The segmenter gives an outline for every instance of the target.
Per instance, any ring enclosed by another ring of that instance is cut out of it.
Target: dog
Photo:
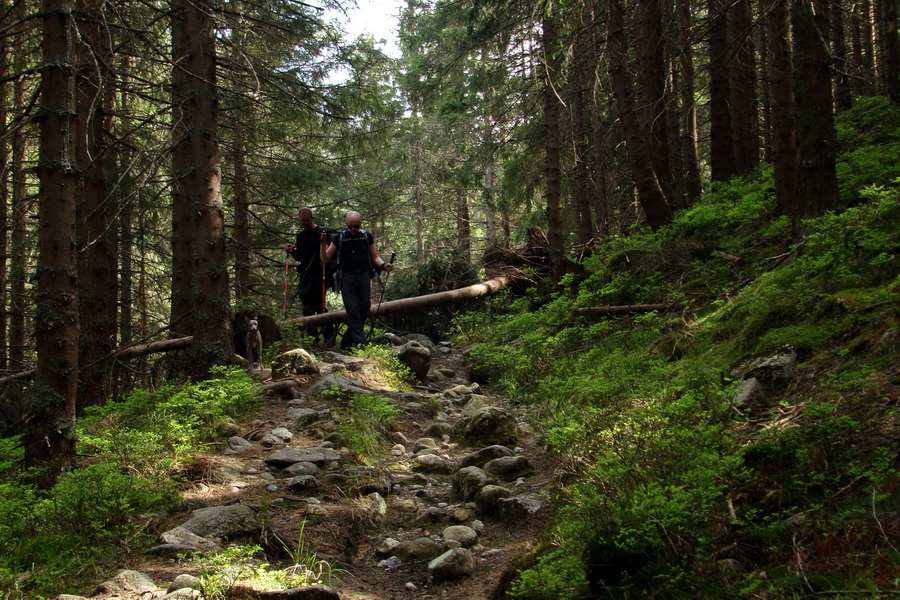
[[[257,369],[261,370],[263,367],[262,363],[263,343],[262,333],[259,330],[259,322],[257,317],[249,318],[246,319],[247,326],[246,343],[247,359],[251,370],[255,368],[254,365],[258,365]],[[256,357],[258,357],[258,362],[255,361]]]

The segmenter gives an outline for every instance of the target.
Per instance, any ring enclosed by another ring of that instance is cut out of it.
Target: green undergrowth
[[[87,409],[79,421],[78,464],[47,491],[27,483],[36,480],[35,473],[24,473],[18,468],[24,452],[16,439],[0,440],[0,590],[6,590],[4,599],[56,597],[60,592],[96,583],[96,574],[106,572],[131,552],[139,552],[152,541],[154,526],[178,500],[179,472],[206,442],[220,438],[220,427],[253,414],[259,407],[260,397],[257,384],[241,369],[228,368],[214,371],[212,380],[196,383],[171,384],[155,390],[136,390],[121,401]]]
[[[885,132],[883,123],[896,122],[896,109],[863,106],[845,117],[844,136],[852,129],[855,143],[888,143],[879,168],[870,164],[864,181],[844,176],[842,194],[849,204],[807,224],[807,237],[790,244],[788,220],[773,215],[771,173],[764,169],[750,177],[718,185],[696,206],[680,213],[673,224],[654,233],[643,230],[601,242],[584,262],[585,272],[580,280],[568,279],[554,296],[505,297],[493,303],[492,310],[459,320],[478,372],[490,374],[491,387],[520,400],[546,428],[544,439],[563,464],[562,484],[555,491],[555,522],[505,591],[513,598],[858,598],[900,593],[900,557],[896,536],[900,522],[900,415],[897,395],[900,337],[900,206],[893,132]],[[733,402],[738,386],[758,358],[795,355],[797,371],[785,379],[760,379],[761,395],[743,404]],[[670,310],[590,319],[572,316],[578,307],[667,303]],[[843,169],[862,164],[878,149],[869,146],[844,152]],[[865,110],[888,111],[884,119],[873,119]]]

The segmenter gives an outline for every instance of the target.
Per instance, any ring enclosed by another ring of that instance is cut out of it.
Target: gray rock
[[[277,356],[272,362],[272,379],[283,379],[298,374],[302,375],[307,374],[317,374],[320,370],[316,359],[305,350],[298,348]]]
[[[412,469],[416,472],[423,473],[449,475],[454,472],[454,464],[434,454],[423,454],[412,458]]]
[[[284,427],[279,427],[267,432],[261,437],[259,442],[261,446],[268,448],[289,443],[293,438],[291,431]]]
[[[200,589],[200,580],[195,576],[188,574],[180,574],[171,583],[167,590],[170,593],[180,589],[188,588],[197,590]]]
[[[162,533],[159,537],[159,541],[164,545],[173,546],[181,546],[191,548],[195,550],[217,551],[221,548],[215,543],[205,538],[190,531],[183,526],[179,526]]]
[[[489,474],[495,476],[504,481],[513,481],[517,478],[534,473],[534,469],[529,460],[523,456],[506,456],[491,460],[484,465],[484,471]]]
[[[203,600],[202,592],[198,589],[186,588],[182,588],[168,593],[161,597],[161,600]]]
[[[309,408],[293,408],[288,410],[286,417],[291,421],[292,425],[295,429],[300,429],[317,422],[322,419],[322,415],[319,411]]]
[[[752,405],[761,403],[765,397],[763,387],[759,380],[753,376],[737,384],[735,396],[731,399],[731,404],[736,407],[741,407],[747,405]]]
[[[411,333],[406,335],[408,340],[417,342],[429,350],[432,350],[436,347],[433,341],[425,335],[416,333]]]
[[[476,563],[473,555],[468,549],[462,548],[456,548],[448,551],[431,561],[428,566],[429,571],[436,583],[461,579],[472,576],[475,572]]]
[[[188,555],[205,550],[198,547],[178,544],[160,544],[145,551],[144,554],[163,558],[174,558],[180,555]],[[220,551],[220,548],[215,549]]]
[[[342,375],[333,373],[321,378],[321,379],[311,386],[307,390],[310,395],[320,395],[325,391],[335,388],[357,394],[371,395],[375,392],[364,387],[362,383]]]
[[[468,501],[473,499],[481,488],[496,481],[491,477],[481,468],[474,466],[470,466],[458,470],[453,476],[452,485],[452,490],[454,497],[462,501]]]
[[[299,475],[288,480],[285,485],[286,489],[293,493],[303,495],[313,495],[319,490],[319,481],[313,475]]]
[[[439,544],[429,537],[421,537],[409,541],[403,542],[397,550],[396,555],[405,563],[431,559],[441,554],[443,550]]]
[[[55,600],[89,600],[82,596],[73,595],[67,594],[59,594]]]
[[[389,332],[373,337],[370,341],[370,343],[378,345],[399,346],[409,341],[400,336],[390,332]]]
[[[260,529],[260,525],[257,514],[253,509],[247,506],[236,504],[237,505],[217,506],[195,510],[192,517],[180,526],[190,532],[202,537],[217,537],[226,538],[247,535],[256,535]]]
[[[145,592],[155,592],[159,589],[150,577],[143,573],[131,570],[120,570],[113,578],[100,584],[89,596],[96,596],[102,594],[117,594],[136,593],[141,594]]]
[[[496,505],[497,509],[496,513],[499,519],[511,523],[516,523],[527,519],[538,513],[543,508],[543,503],[535,497],[531,496],[517,496],[506,498],[499,498]]]
[[[478,543],[479,535],[473,528],[462,525],[453,525],[444,529],[442,536],[445,542],[452,540],[458,542],[463,547],[470,547]]]
[[[462,416],[469,419],[475,416],[478,412],[491,405],[490,400],[487,396],[476,394],[469,394],[464,397],[464,403],[462,411]]]
[[[774,383],[781,383],[794,377],[797,372],[798,358],[794,348],[788,347],[784,351],[769,357],[758,358],[752,362],[743,377],[744,380],[754,377],[760,381]]]
[[[469,454],[462,459],[461,467],[476,466],[481,467],[491,460],[499,458],[515,456],[515,452],[506,446],[500,445],[492,445]]]
[[[438,443],[434,439],[429,437],[420,438],[415,441],[412,448],[412,452],[415,453],[419,452],[424,449],[430,449],[435,450],[439,448]]]
[[[340,596],[334,588],[326,585],[313,585],[303,587],[277,591],[256,592],[253,597],[262,600],[340,600]]]
[[[434,422],[425,430],[425,435],[437,439],[442,439],[446,435],[451,435],[453,427],[449,423],[443,422]]]
[[[400,363],[408,367],[417,380],[424,380],[428,373],[431,363],[431,351],[420,343],[415,341],[410,341],[403,345],[395,348],[392,352]]]
[[[400,558],[396,556],[392,556],[387,559],[381,561],[377,564],[378,568],[389,569],[387,570],[394,569],[403,564]]]
[[[489,444],[505,444],[515,442],[518,436],[518,425],[515,419],[509,412],[498,406],[489,406],[483,408],[470,418],[461,419],[458,426],[463,438],[471,442],[477,442]]]
[[[224,454],[229,455],[240,454],[252,451],[254,448],[253,444],[240,436],[232,436],[227,440],[224,451]]]
[[[493,485],[486,485],[479,490],[475,496],[475,503],[481,513],[487,515],[491,515],[496,514],[499,510],[499,501],[513,496],[513,492],[510,490],[501,486]]]
[[[320,468],[315,464],[311,462],[298,462],[285,467],[281,472],[286,478],[291,478],[303,475],[314,475],[320,471]]]
[[[388,537],[383,540],[376,548],[376,553],[383,556],[395,555],[402,544],[396,539]]]
[[[310,462],[315,464],[321,466],[329,462],[338,461],[343,457],[340,452],[331,448],[316,447],[314,448],[286,448],[275,452],[269,455],[264,461],[268,464],[279,468],[283,468],[299,462]]]
[[[386,516],[388,509],[387,503],[381,494],[374,492],[365,497],[370,501],[370,505],[373,512],[377,517],[382,517]]]

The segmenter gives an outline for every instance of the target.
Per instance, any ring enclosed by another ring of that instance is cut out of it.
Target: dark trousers
[[[309,316],[326,312],[324,305],[323,284],[320,272],[315,272],[309,271],[301,279],[298,289],[298,294],[301,302],[302,316]],[[312,337],[317,338],[320,332],[325,343],[327,344],[332,342],[336,336],[334,325],[330,324],[319,327],[314,327],[309,330]]]
[[[340,288],[347,317],[347,331],[343,337],[340,345],[342,349],[348,349],[355,345],[361,345],[365,343],[364,323],[368,317],[371,304],[371,296],[370,275],[369,270],[361,273],[349,273],[345,272],[341,274]]]

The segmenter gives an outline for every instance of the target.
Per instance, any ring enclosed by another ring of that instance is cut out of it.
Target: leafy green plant
[[[307,521],[303,520],[296,544],[292,546],[276,535],[277,540],[289,557],[291,564],[281,570],[286,573],[291,587],[298,587],[319,584],[331,584],[337,570],[327,561],[319,559],[315,550],[308,546],[304,539],[304,533]]]
[[[371,344],[354,349],[350,354],[365,358],[374,364],[376,374],[380,382],[388,389],[392,391],[407,391],[411,389],[408,382],[415,379],[407,366],[401,363],[389,347]]]
[[[349,398],[347,408],[346,421],[339,426],[339,431],[345,436],[349,447],[362,457],[370,457],[375,455],[380,447],[380,440],[387,431],[389,426],[399,415],[401,411],[387,399],[379,395],[355,394]]]

